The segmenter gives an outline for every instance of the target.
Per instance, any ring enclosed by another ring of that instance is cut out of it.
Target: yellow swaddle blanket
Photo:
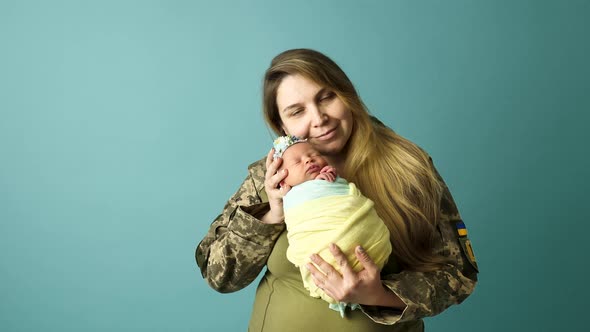
[[[354,271],[361,271],[362,265],[355,256],[354,249],[357,245],[361,245],[379,268],[383,268],[392,251],[390,240],[389,231],[375,211],[373,202],[361,194],[355,185],[340,178],[334,183],[322,180],[309,181],[293,188],[285,197],[285,221],[287,226],[289,246],[287,250],[287,258],[300,269],[305,288],[309,290],[311,296],[322,299],[332,304],[339,304],[315,285],[309,272],[305,266],[310,260],[310,254],[317,253],[337,270],[340,271],[339,267],[328,247],[330,243],[335,243],[345,254]],[[318,188],[333,186],[343,183],[349,188],[342,194],[333,195],[327,190],[328,195],[318,195]],[[309,200],[301,199],[305,194],[304,187],[298,188],[310,182],[315,182],[315,192]],[[287,204],[292,191],[298,204]]]

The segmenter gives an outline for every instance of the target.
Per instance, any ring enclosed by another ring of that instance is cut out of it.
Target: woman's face
[[[292,135],[302,138],[307,138],[309,143],[322,154],[329,156],[338,156],[342,151],[351,135],[353,123],[352,113],[334,92],[327,88],[320,86],[314,82],[298,74],[286,76],[282,81],[277,90],[277,106],[282,123],[282,127],[286,134]]]

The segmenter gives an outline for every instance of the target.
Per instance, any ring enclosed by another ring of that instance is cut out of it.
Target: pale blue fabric
[[[340,315],[343,319],[345,316],[345,312],[347,307],[350,307],[351,310],[355,310],[360,309],[360,305],[358,304],[349,304],[342,302],[340,302],[336,304],[329,304],[329,308],[340,313]]]
[[[343,195],[348,195],[350,190],[348,181],[338,176],[335,181],[331,182],[324,180],[310,180],[296,186],[292,187],[290,191],[283,197],[283,207],[285,210],[311,200],[328,196]]]

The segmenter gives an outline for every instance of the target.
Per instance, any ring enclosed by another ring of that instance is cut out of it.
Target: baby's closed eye
[[[289,168],[293,166],[295,166],[301,163],[301,161],[293,161],[295,162],[290,162],[289,164],[285,166],[285,168]]]

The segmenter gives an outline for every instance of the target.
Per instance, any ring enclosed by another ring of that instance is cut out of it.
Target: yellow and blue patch
[[[459,240],[462,249],[467,258],[474,268],[478,270],[477,260],[476,259],[470,241],[467,237],[468,233],[464,222],[460,221],[456,223],[457,232],[459,236]]]
[[[467,236],[468,233],[465,225],[464,222],[460,221],[462,222],[457,222],[456,224],[458,235],[462,237]]]

